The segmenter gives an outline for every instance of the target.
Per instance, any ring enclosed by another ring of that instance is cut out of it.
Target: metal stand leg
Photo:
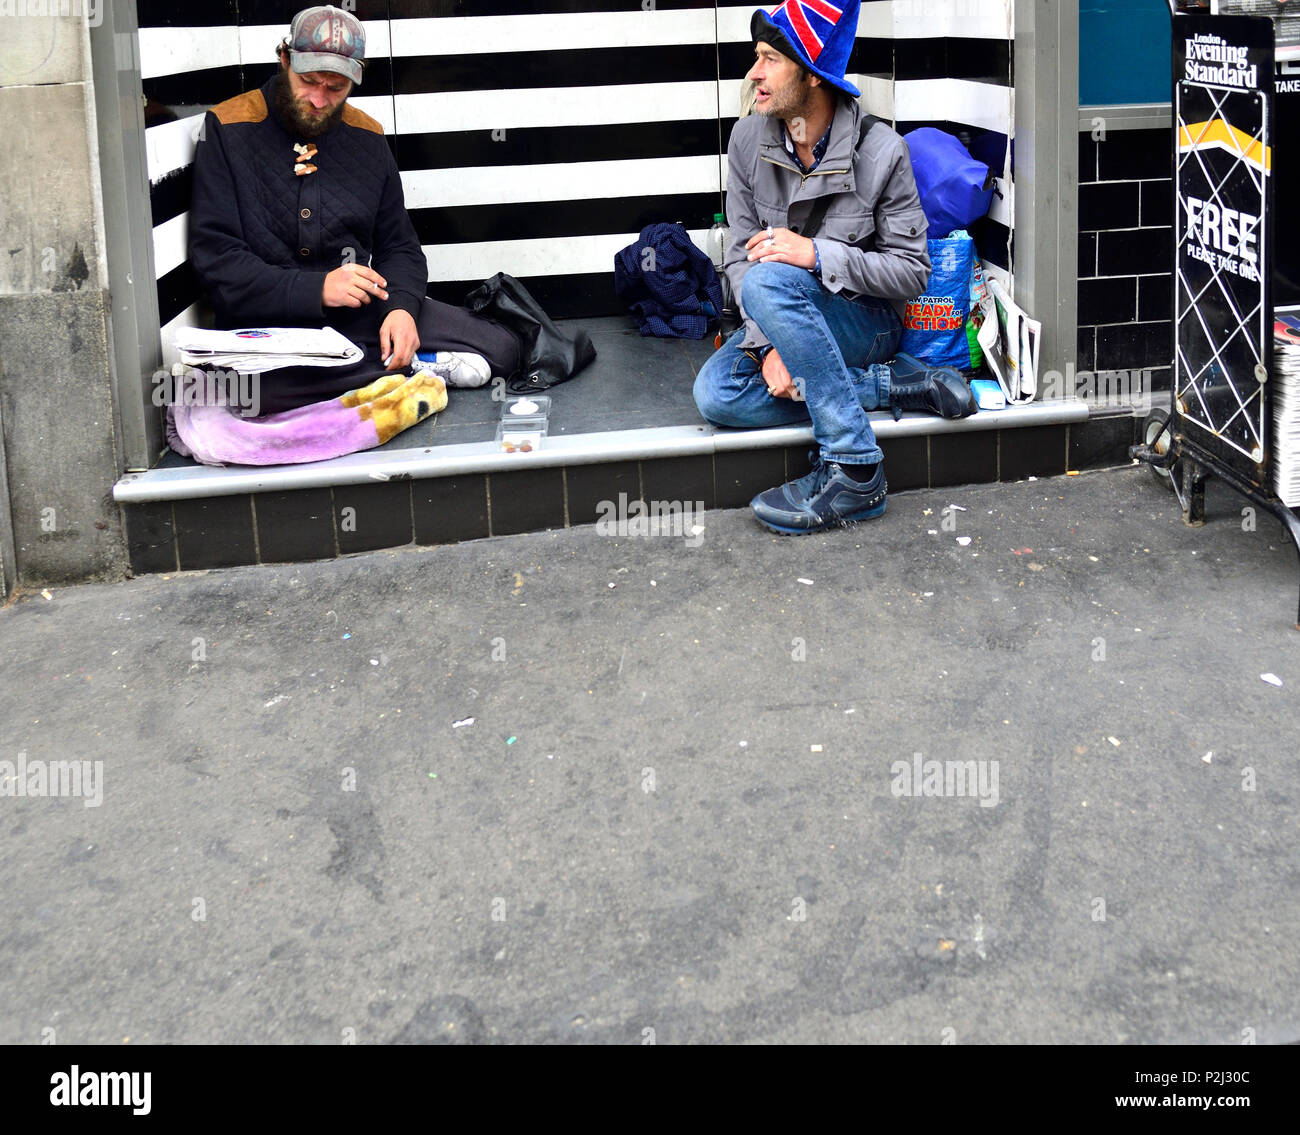
[[[1180,469],[1181,477],[1181,486],[1178,494],[1183,510],[1183,520],[1186,525],[1192,527],[1200,527],[1205,525],[1205,484],[1210,475],[1197,463],[1186,457],[1182,461]]]

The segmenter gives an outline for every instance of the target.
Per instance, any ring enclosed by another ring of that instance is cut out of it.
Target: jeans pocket
[[[885,330],[877,333],[869,356],[863,366],[879,363],[885,363],[895,358],[901,339],[901,328],[893,330]]]

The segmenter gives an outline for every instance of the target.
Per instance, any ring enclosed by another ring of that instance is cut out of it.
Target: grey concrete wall
[[[109,494],[121,468],[115,437],[104,247],[100,213],[87,17],[96,18],[96,5],[79,0],[51,0],[47,3],[0,5],[0,115],[5,142],[0,152],[0,378],[0,434],[14,563],[4,568],[5,585],[33,586],[123,575],[127,565],[120,515]]]

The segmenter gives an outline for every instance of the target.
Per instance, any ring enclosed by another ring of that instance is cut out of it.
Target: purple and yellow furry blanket
[[[413,375],[394,373],[332,400],[260,417],[243,417],[233,407],[177,398],[167,408],[166,434],[169,445],[180,454],[208,465],[269,465],[321,461],[378,446],[448,405],[444,379],[424,370]]]

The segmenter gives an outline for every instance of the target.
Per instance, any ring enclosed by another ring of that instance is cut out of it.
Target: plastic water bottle
[[[723,266],[726,252],[729,242],[729,228],[726,224],[724,214],[719,213],[714,215],[714,223],[709,232],[707,239],[707,251],[716,269],[721,270]]]

